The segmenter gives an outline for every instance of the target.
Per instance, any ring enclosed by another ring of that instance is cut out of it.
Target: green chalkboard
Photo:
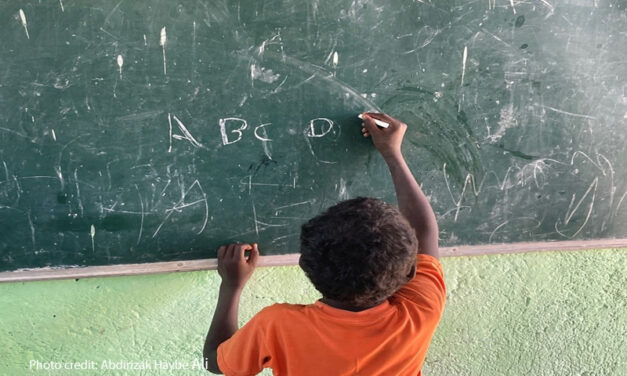
[[[221,243],[236,241],[259,242],[263,254],[297,253],[300,223],[340,200],[364,194],[394,201],[393,188],[384,163],[361,133],[357,113],[365,110],[386,111],[410,124],[403,150],[438,213],[442,245],[627,237],[626,166],[625,161],[627,102],[627,10],[620,0],[482,1],[237,1],[25,0],[0,3],[0,270],[53,266],[95,265],[210,258]]]

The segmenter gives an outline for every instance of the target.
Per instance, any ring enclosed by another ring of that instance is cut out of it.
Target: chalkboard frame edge
[[[0,283],[38,281],[78,278],[85,278],[123,276],[213,270],[217,269],[217,259],[198,259],[189,260],[148,263],[93,266],[65,268],[39,268],[15,271],[0,272]],[[480,256],[485,255],[510,254],[533,252],[562,251],[571,251],[597,249],[627,248],[627,238],[610,239],[576,240],[565,241],[507,243],[440,247],[440,257]],[[299,253],[288,254],[260,256],[259,267],[298,265]]]

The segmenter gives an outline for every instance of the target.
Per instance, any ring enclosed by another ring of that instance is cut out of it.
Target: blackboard
[[[300,223],[340,200],[365,194],[394,201],[393,188],[383,161],[361,135],[357,114],[365,110],[386,111],[410,124],[403,151],[437,212],[443,245],[479,244],[625,237],[627,233],[626,170],[625,158],[627,109],[627,13],[624,2],[599,0],[475,1],[206,1],[45,0],[0,2],[0,270],[53,266],[100,265],[211,258],[220,244],[235,241],[258,242],[264,254],[297,253]]]

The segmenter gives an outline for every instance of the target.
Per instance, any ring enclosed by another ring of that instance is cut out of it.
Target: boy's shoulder
[[[302,304],[280,303],[276,303],[265,307],[254,316],[266,319],[271,319],[276,318],[279,316],[290,315],[290,314],[294,315],[301,314],[307,311],[312,308],[315,304]]]
[[[312,310],[313,304],[298,304],[276,303],[265,307],[252,317],[247,325],[261,329],[265,332],[288,330],[296,326],[308,325],[312,317]]]

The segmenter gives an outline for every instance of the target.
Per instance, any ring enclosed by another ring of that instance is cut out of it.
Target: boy
[[[370,137],[388,165],[395,187],[399,210],[379,200],[366,198],[359,198],[339,203],[302,226],[300,266],[324,297],[312,305],[277,304],[263,309],[239,330],[237,326],[238,304],[241,291],[256,266],[259,256],[257,245],[235,244],[220,247],[218,251],[218,270],[222,280],[217,306],[204,348],[205,367],[210,371],[230,375],[255,375],[264,368],[272,368],[274,375],[420,375],[427,349],[441,316],[445,300],[445,289],[441,266],[438,260],[438,227],[433,210],[405,162],[401,152],[402,139],[407,125],[385,114],[368,113],[363,116],[362,132],[365,137]],[[375,125],[373,117],[391,125],[384,129]],[[251,252],[247,259],[244,252]]]

